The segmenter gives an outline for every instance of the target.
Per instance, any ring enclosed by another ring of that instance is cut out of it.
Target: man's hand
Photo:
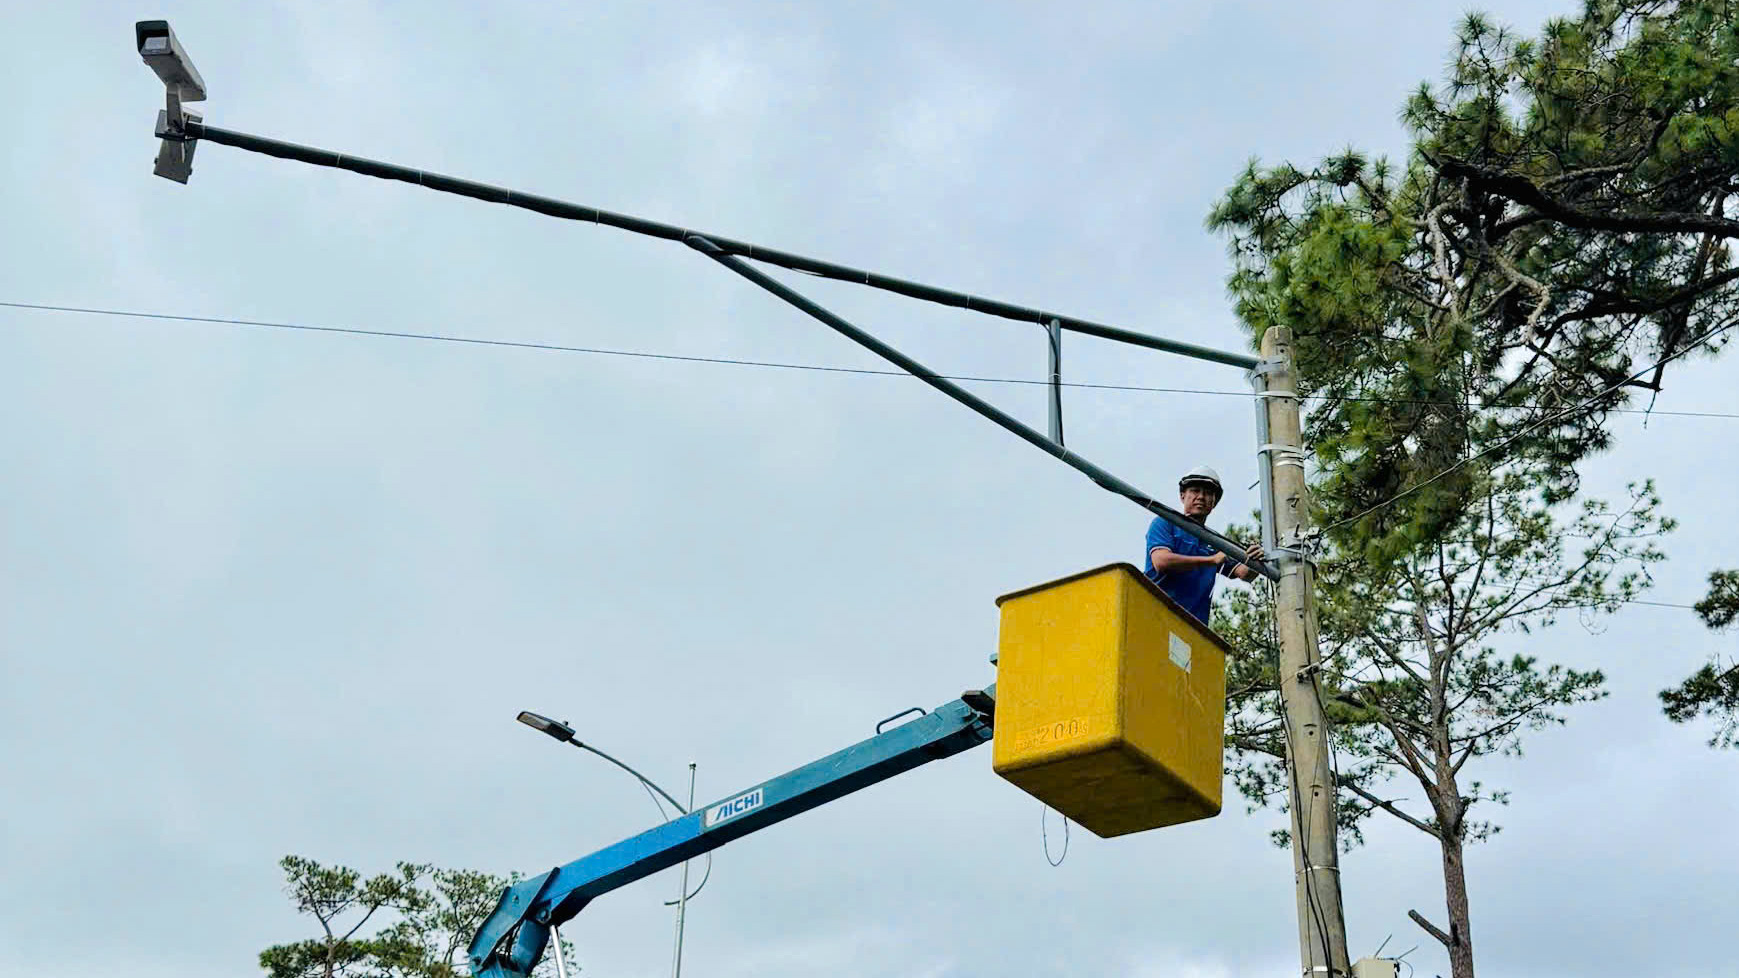
[[[1245,552],[1246,561],[1260,561],[1265,556],[1264,551],[1259,541],[1248,545]],[[1252,580],[1256,575],[1256,571],[1246,563],[1233,569],[1232,575],[1240,580]]]

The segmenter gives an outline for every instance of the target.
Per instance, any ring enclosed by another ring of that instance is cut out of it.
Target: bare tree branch
[[[1450,936],[1431,923],[1417,911],[1410,909],[1408,913],[1409,918],[1447,948],[1453,944]]]
[[[1449,157],[1441,157],[1438,162],[1444,174],[1466,179],[1472,184],[1529,207],[1550,220],[1577,228],[1625,233],[1707,233],[1722,238],[1739,237],[1739,222],[1699,212],[1678,212],[1660,211],[1644,214],[1625,214],[1601,211],[1573,204],[1547,193],[1530,180],[1503,170]]]
[[[1412,826],[1436,838],[1442,839],[1439,831],[1434,827],[1402,810],[1392,802],[1380,798],[1358,784],[1350,778],[1344,775],[1338,779],[1341,786],[1353,792],[1371,804],[1391,814]]]

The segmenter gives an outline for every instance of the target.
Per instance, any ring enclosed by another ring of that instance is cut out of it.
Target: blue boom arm
[[[469,952],[472,974],[481,978],[526,978],[543,954],[551,928],[569,920],[596,897],[717,848],[736,839],[922,765],[972,748],[992,738],[995,685],[984,691],[971,691],[923,716],[806,765],[506,889],[472,941]]]

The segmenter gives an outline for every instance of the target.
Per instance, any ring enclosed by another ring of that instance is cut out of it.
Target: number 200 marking
[[[1064,742],[1085,736],[1089,733],[1090,725],[1087,717],[1077,717],[1059,721],[1032,729],[1027,738],[1030,747],[1039,747]]]

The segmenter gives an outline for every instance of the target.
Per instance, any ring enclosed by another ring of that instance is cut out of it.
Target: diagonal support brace
[[[1083,474],[1102,487],[1132,501],[1228,557],[1233,562],[1251,567],[1271,580],[1279,581],[1279,571],[1266,561],[1247,559],[1244,547],[1157,500],[949,380],[904,353],[797,292],[698,234],[691,234],[683,239],[686,244],[901,368],[960,403]]]

